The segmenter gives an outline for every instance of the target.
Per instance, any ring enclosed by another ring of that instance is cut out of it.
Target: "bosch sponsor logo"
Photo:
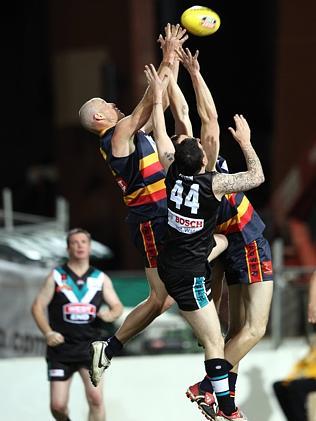
[[[168,210],[168,224],[175,229],[182,233],[187,234],[193,234],[191,233],[197,232],[203,229],[204,225],[204,219],[200,219],[185,217],[176,213],[172,212],[169,208]]]
[[[80,324],[92,322],[96,316],[96,309],[95,305],[91,304],[77,303],[68,303],[63,306],[63,314],[64,320],[70,323],[76,323]]]
[[[204,221],[202,220],[193,220],[177,216],[176,215],[175,221],[176,223],[181,225],[185,227],[202,228],[203,228],[204,224]]]

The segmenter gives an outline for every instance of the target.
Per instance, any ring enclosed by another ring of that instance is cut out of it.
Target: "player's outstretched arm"
[[[234,118],[236,128],[229,127],[229,129],[235,139],[239,143],[245,158],[247,167],[247,171],[233,174],[222,174],[217,173],[213,178],[213,192],[219,200],[224,195],[229,193],[245,191],[249,190],[258,186],[264,182],[264,176],[261,163],[250,141],[250,128],[245,118],[241,115],[235,115]]]
[[[121,120],[117,124],[112,139],[112,144],[113,152],[116,156],[120,156],[121,154],[126,152],[128,154],[129,143],[135,133],[144,126],[150,117],[152,110],[152,89],[148,86],[143,97],[132,113]],[[163,52],[163,58],[158,70],[158,74],[162,77],[167,73],[174,62],[176,55],[176,50],[187,37],[184,30],[179,31],[179,25],[173,25],[167,24],[165,31],[166,33],[162,50]]]
[[[153,93],[153,110],[152,115],[153,133],[157,146],[158,151],[159,159],[166,171],[174,160],[174,154],[175,150],[171,140],[167,133],[166,128],[163,108],[162,103],[162,99],[164,87],[164,84],[168,83],[167,79],[169,75],[165,75],[163,82],[152,64],[145,66],[145,72],[149,85],[152,89]]]
[[[168,86],[167,90],[170,103],[170,108],[174,119],[175,125],[175,134],[183,134],[189,137],[193,136],[192,126],[189,115],[189,109],[188,104],[173,74],[174,73],[170,73]]]
[[[193,56],[188,48],[184,49],[180,47],[178,54],[183,65],[186,68],[190,75],[195,93],[198,113],[201,120],[201,143],[206,153],[208,160],[207,170],[210,171],[214,170],[219,151],[219,130],[217,110],[211,93],[200,71],[200,66],[198,60],[199,50]]]
[[[182,28],[179,24],[175,25],[170,25],[165,27],[165,33],[167,38],[172,34],[178,38],[177,45],[179,45],[175,48],[180,48],[187,39],[188,35],[186,34],[186,30]],[[179,67],[179,57],[175,53],[173,64],[169,67],[173,76],[173,80],[176,84],[178,79]],[[171,104],[171,110],[173,114],[172,105],[170,102],[170,98],[169,84],[168,89],[163,91],[163,96],[162,101],[164,112]],[[144,132],[148,133],[152,132],[152,121],[151,116],[142,129]],[[160,34],[157,41],[160,45],[160,47],[163,52],[166,47],[165,39],[162,34]],[[163,77],[161,70],[163,62],[158,70],[158,74]],[[175,120],[176,128],[177,126],[177,120]],[[171,83],[171,77],[168,82]],[[178,133],[183,133],[181,132],[175,132]]]

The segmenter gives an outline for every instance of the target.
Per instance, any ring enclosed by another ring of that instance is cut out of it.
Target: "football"
[[[187,29],[187,31],[194,35],[199,36],[206,36],[210,35],[214,33],[219,29],[221,21],[219,15],[215,12],[209,8],[201,6],[193,6],[184,11],[181,16],[181,23],[183,27]]]

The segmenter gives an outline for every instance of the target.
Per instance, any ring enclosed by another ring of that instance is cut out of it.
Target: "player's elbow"
[[[257,187],[264,183],[265,179],[265,177],[262,171],[261,173],[257,175],[258,176],[253,179],[254,183],[254,187]]]
[[[260,185],[265,182],[265,176],[263,172],[262,171],[259,177],[259,185]]]
[[[33,318],[35,318],[38,311],[38,307],[39,308],[37,300],[34,300],[34,301],[31,306],[30,310],[31,312],[31,316],[32,314]]]
[[[124,309],[124,307],[122,303],[119,303],[117,306],[117,317],[118,319],[121,315],[122,316]]]
[[[202,124],[211,124],[209,123],[217,124],[218,122],[218,117],[217,112],[200,111],[200,115],[199,113],[200,119]]]
[[[122,304],[123,303],[117,303],[113,306],[112,311],[112,312],[114,320],[116,320],[123,315],[124,308]]]

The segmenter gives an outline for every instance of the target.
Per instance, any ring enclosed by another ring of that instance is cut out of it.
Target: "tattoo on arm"
[[[264,180],[264,176],[261,164],[259,159],[250,143],[249,145],[243,146],[242,147],[248,170],[245,172],[241,172],[233,174],[216,174],[213,180],[213,190],[215,194],[224,194],[236,192],[246,191],[256,187],[260,185]]]
[[[172,163],[174,160],[174,153],[165,152],[165,159],[170,162]]]

